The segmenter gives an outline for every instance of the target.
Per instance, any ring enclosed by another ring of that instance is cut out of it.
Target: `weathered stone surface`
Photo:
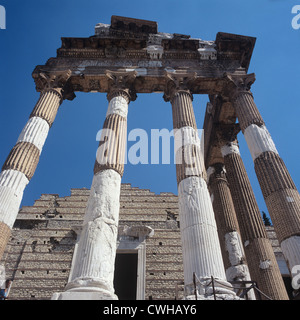
[[[41,153],[43,147],[49,131],[49,124],[43,119],[39,117],[31,117],[28,121],[21,133],[18,139],[17,143],[22,141],[26,142],[31,143],[37,147]]]
[[[11,299],[50,299],[53,293],[62,291],[67,282],[67,278],[70,271],[72,257],[76,239],[75,231],[71,231],[79,216],[83,222],[84,210],[80,216],[73,213],[78,203],[78,197],[84,195],[80,202],[86,204],[90,190],[73,189],[70,196],[62,198],[56,195],[43,195],[36,201],[35,206],[21,209],[16,223],[20,228],[13,229],[13,234],[5,253],[7,275],[14,278],[14,285],[11,291]],[[181,245],[178,224],[178,211],[177,198],[174,194],[156,195],[148,190],[134,188],[127,184],[121,187],[125,194],[121,196],[120,213],[120,225],[148,225],[154,228],[157,234],[147,240],[146,259],[146,279],[151,279],[146,281],[145,298],[151,297],[151,288],[161,287],[165,288],[160,292],[167,297],[175,297],[175,281],[183,278]],[[55,205],[58,211],[62,203],[70,220],[61,221],[59,215],[51,216],[44,215],[44,219],[48,225],[34,225],[34,229],[30,229],[30,221],[40,221],[40,217],[32,216],[30,220],[25,217],[31,213],[25,213],[25,209],[29,211],[34,208],[38,208],[41,215]],[[128,217],[133,216],[129,221],[123,219],[122,206],[128,207]],[[32,288],[30,284],[33,279],[43,279],[43,283],[39,282],[39,287]],[[134,210],[147,210],[151,215],[146,214],[136,215]],[[167,221],[174,221],[175,228],[169,229]],[[52,280],[62,278],[62,281],[52,284]],[[157,208],[161,209],[162,214],[157,216]],[[169,282],[174,284],[170,287]],[[167,255],[169,259],[165,260]]]
[[[7,158],[2,168],[2,171],[12,169],[10,170],[15,170],[24,173],[26,177],[30,180],[34,174],[36,168],[39,160],[40,153],[38,148],[34,144],[27,142],[21,141],[14,146]]]
[[[277,154],[278,154],[277,150],[269,132],[268,131],[264,125],[260,127],[255,124],[251,124],[245,129],[244,134],[246,140],[252,157],[253,161],[263,153],[266,152],[273,152]]]
[[[69,276],[74,248],[76,241],[76,234],[73,229],[77,223],[82,224],[84,212],[79,215],[73,213],[77,206],[79,197],[84,197],[79,201],[86,204],[90,189],[71,189],[71,196],[61,197],[54,195],[43,195],[35,203],[45,212],[50,209],[55,201],[58,205],[57,209],[63,203],[68,212],[68,220],[62,220],[57,215],[52,217],[46,216],[43,223],[34,215],[30,221],[25,218],[28,213],[21,213],[25,208],[21,209],[7,247],[4,253],[3,260],[6,270],[6,276],[14,279],[9,299],[51,299],[53,293],[63,291]],[[119,225],[148,225],[154,229],[154,235],[146,240],[145,299],[175,299],[177,294],[177,299],[183,298],[183,265],[180,235],[177,196],[169,193],[156,195],[150,191],[132,187],[128,184],[122,184],[121,189],[120,218]],[[122,206],[128,207],[133,204],[134,206],[127,215],[134,217],[129,221],[123,219]],[[273,230],[269,226],[268,233],[273,240],[274,250],[281,252]],[[148,206],[147,213],[136,217],[133,210]],[[157,220],[156,211],[159,206],[164,213]],[[175,228],[169,229],[167,221],[174,221]],[[42,202],[46,202],[44,206],[40,206]],[[31,286],[36,281],[37,285]]]
[[[219,279],[226,279],[221,252],[213,210],[206,183],[202,178],[196,177],[190,177],[181,181],[178,187],[179,201],[179,205],[181,217],[181,222],[180,226],[181,230],[183,251],[185,276],[185,284],[188,285],[191,292],[193,287],[193,273],[195,272],[200,280],[207,277],[213,276]],[[196,260],[192,257],[200,257]]]
[[[84,38],[62,38],[62,45],[57,51],[57,57],[49,59],[44,66],[37,66],[33,73],[34,77],[45,71],[71,70],[72,74],[69,81],[70,86],[76,91],[82,91],[86,92],[93,91],[107,92],[109,86],[106,75],[107,68],[113,71],[125,70],[137,72],[138,77],[134,80],[132,89],[137,93],[164,92],[166,83],[165,74],[166,70],[178,72],[189,71],[196,73],[197,77],[191,88],[193,93],[206,93],[210,94],[221,93],[227,82],[223,75],[227,72],[233,74],[246,74],[250,61],[256,38],[218,32],[215,41],[207,41],[200,39],[193,39],[188,35],[163,33],[158,31],[157,22],[129,18],[112,16],[111,25],[100,23],[95,26],[95,36]]]
[[[9,169],[3,170],[0,174],[0,222],[5,223],[8,227],[12,228],[17,215],[22,198],[23,194],[23,190],[29,181],[25,174],[16,170]]]
[[[275,256],[268,238],[250,182],[240,155],[236,152],[232,152],[224,157],[225,166],[227,171],[227,175],[240,229],[247,260],[251,277],[257,281],[259,287],[270,297],[274,299],[288,299],[286,291],[281,277],[279,268],[275,263]],[[264,261],[269,259],[273,264],[272,268],[268,268],[268,272],[263,272],[259,265],[259,261]]]

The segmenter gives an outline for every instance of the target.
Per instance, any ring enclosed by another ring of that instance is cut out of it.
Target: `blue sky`
[[[31,74],[36,65],[45,64],[48,58],[56,56],[56,51],[61,45],[61,37],[88,37],[94,34],[94,26],[100,22],[109,24],[112,15],[118,15],[156,21],[160,32],[187,34],[205,40],[214,40],[218,31],[257,37],[257,39],[250,66],[249,73],[255,72],[257,80],[252,87],[256,103],[274,140],[279,153],[284,160],[298,188],[299,185],[299,75],[300,29],[294,30],[291,24],[293,16],[291,9],[298,2],[283,0],[264,1],[216,0],[205,1],[199,0],[150,0],[105,1],[99,0],[46,0],[8,1],[0,0],[0,4],[6,8],[6,30],[0,30],[0,65],[1,69],[0,88],[0,161],[2,165],[24,126],[39,96],[36,90]],[[93,175],[93,168],[97,146],[96,135],[102,126],[107,108],[106,94],[97,93],[77,93],[74,101],[65,101],[60,108],[44,147],[36,173],[25,190],[22,205],[30,205],[44,193],[56,193],[63,197],[69,195],[71,188],[90,187]],[[163,101],[161,94],[140,94],[135,102],[130,103],[128,118],[128,131],[137,128],[145,129],[149,134],[151,129],[172,129],[172,117],[170,104]],[[177,194],[175,165],[134,165],[126,164],[123,181],[137,187],[149,189],[155,193],[170,192]],[[267,211],[255,174],[252,160],[243,136],[239,134],[242,156],[261,211]],[[202,128],[206,104],[208,97],[203,95],[194,97],[194,108],[198,128]]]

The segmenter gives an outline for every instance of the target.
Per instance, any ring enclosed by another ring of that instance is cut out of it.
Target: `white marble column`
[[[203,154],[201,150],[192,103],[192,96],[187,88],[189,76],[169,74],[166,92],[164,98],[172,103],[173,123],[175,135],[175,142],[179,140],[178,135],[183,137],[181,146],[177,144],[174,148],[178,155],[176,159],[182,159],[181,163],[176,163],[180,220],[180,227],[182,243],[184,275],[185,289],[185,295],[186,299],[195,299],[194,274],[196,275],[197,291],[197,299],[214,299],[213,294],[213,286],[211,280],[212,276],[216,281],[214,284],[216,294],[218,299],[235,299],[237,298],[226,278],[214,214],[212,205],[206,181],[206,172],[203,164]],[[181,85],[186,83],[186,87]]]
[[[66,71],[51,75],[47,74],[42,74],[43,84],[44,89],[41,92],[40,97],[32,112],[28,121],[22,131],[15,145],[9,154],[2,168],[0,175],[0,260],[4,251],[14,223],[17,216],[25,188],[34,174],[45,142],[50,128],[53,123],[59,107],[63,99],[63,86],[67,81],[71,75],[70,71]]]
[[[287,168],[283,160],[276,149],[275,144],[270,134],[254,101],[253,95],[250,90],[251,85],[255,80],[255,74],[248,74],[250,75],[238,76],[227,75],[228,87],[230,89],[229,96],[234,107],[243,133],[248,145],[254,164],[255,171],[277,236],[291,273],[293,268],[300,265],[300,195]]]
[[[127,120],[128,104],[133,98],[126,89],[113,90],[108,96],[109,104],[108,109],[104,123],[101,137],[94,168],[94,176],[84,218],[83,225],[75,255],[72,265],[72,274],[66,287],[64,292],[54,294],[52,300],[113,300],[118,299],[114,292],[114,287],[113,283],[118,229],[120,201],[121,179],[123,173],[127,131]]]
[[[240,154],[237,140],[234,133],[227,142],[224,139],[221,149],[226,169],[226,176],[228,180],[231,193],[238,221],[247,262],[252,280],[256,282],[259,289],[267,296],[274,300],[286,300],[288,298],[284,284],[276,259],[271,243],[267,235],[266,230],[261,217],[261,213],[258,206],[245,168]],[[266,298],[263,295],[262,299]]]
[[[249,270],[242,242],[234,205],[226,176],[226,171],[223,163],[213,163],[207,170],[207,176],[208,186],[216,220],[221,247],[224,264],[226,275],[228,281],[251,281]],[[255,294],[253,290],[250,290],[247,294],[248,299],[255,300]],[[242,286],[248,286],[243,284],[242,284]]]

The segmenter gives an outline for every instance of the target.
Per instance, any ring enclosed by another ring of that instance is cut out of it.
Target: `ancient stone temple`
[[[206,41],[185,35],[158,32],[156,22],[113,16],[110,25],[98,24],[95,28],[95,35],[88,38],[62,38],[62,46],[57,51],[57,57],[49,59],[45,65],[35,67],[33,75],[40,97],[16,143],[3,165],[0,177],[0,250],[6,273],[16,282],[10,293],[17,299],[29,298],[71,300],[96,300],[125,298],[150,299],[270,299],[284,300],[289,299],[282,275],[293,277],[295,267],[300,265],[300,236],[299,193],[270,135],[255,103],[250,89],[255,80],[255,75],[247,73],[256,38],[219,32],[214,41]],[[76,91],[107,93],[108,107],[94,167],[94,174],[90,190],[74,189],[69,197],[61,198],[57,195],[44,195],[31,207],[19,208],[25,188],[34,174],[49,130],[64,99],[74,100]],[[137,99],[139,93],[161,92],[172,110],[176,150],[176,169],[178,196],[163,193],[159,195],[120,183],[123,174],[127,131],[127,119],[130,115],[130,102]],[[274,225],[274,231],[265,227],[239,151],[237,135],[241,130],[247,142],[261,189]],[[193,108],[193,95],[204,94],[209,96],[204,123],[204,147],[201,143]],[[278,237],[278,247],[274,242],[271,235]]]

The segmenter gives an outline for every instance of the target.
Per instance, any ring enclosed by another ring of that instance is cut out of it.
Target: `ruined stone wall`
[[[50,299],[53,293],[62,291],[67,283],[71,267],[74,248],[77,238],[76,229],[80,228],[89,194],[89,189],[71,189],[71,196],[61,197],[55,194],[44,194],[31,206],[22,207],[17,217],[9,243],[6,249],[1,263],[5,264],[7,278],[13,278],[13,283],[9,296],[10,300],[19,299]],[[129,184],[122,184],[121,190],[120,213],[119,227],[145,225],[154,229],[154,235],[146,240],[145,299],[181,299],[183,295],[183,274],[182,255],[179,226],[180,222],[178,214],[178,200],[176,195],[169,193],[162,193],[158,195],[148,190],[133,187]],[[274,251],[281,270],[285,274],[285,262],[275,233],[272,227],[267,227],[267,234],[271,240]]]
[[[13,278],[13,284],[9,295],[9,299],[50,299],[53,293],[62,291],[67,283],[72,261],[73,252],[77,237],[75,229],[81,226],[89,193],[89,189],[71,189],[71,196],[61,197],[54,195],[43,195],[30,207],[22,207],[19,213],[8,245],[5,251],[3,259],[6,269],[6,277]],[[180,239],[178,211],[177,196],[169,193],[162,193],[157,195],[147,190],[132,187],[128,184],[123,184],[121,190],[120,215],[120,226],[146,225],[154,229],[154,235],[146,240],[145,299],[175,299],[177,286],[178,298],[182,298],[182,284],[176,285],[183,280],[182,253]]]

